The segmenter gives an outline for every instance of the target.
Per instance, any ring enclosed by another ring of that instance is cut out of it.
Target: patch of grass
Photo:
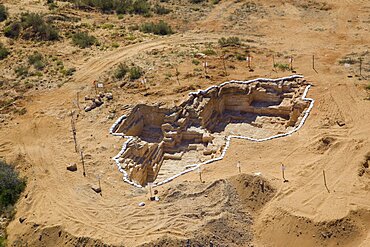
[[[112,47],[114,48],[118,48],[119,46],[119,44],[117,43],[112,43]]]
[[[17,201],[20,195],[26,187],[26,183],[25,179],[20,178],[18,172],[14,168],[14,167],[8,164],[3,161],[0,161],[0,214],[4,213],[5,209],[10,206],[13,206]]]
[[[236,46],[240,46],[241,44],[241,39],[240,41],[239,37],[229,37],[227,38],[223,37],[219,39],[218,42],[221,47]]]
[[[38,52],[35,52],[35,53],[29,56],[28,55],[28,60],[29,64],[34,66],[34,68],[38,70],[42,70],[45,66],[45,63],[44,58],[42,54]]]
[[[18,77],[27,76],[28,74],[28,70],[29,68],[25,66],[19,66],[14,69],[14,70],[17,76]]]
[[[134,66],[130,68],[129,72],[129,76],[130,80],[134,80],[138,79],[143,75],[143,71],[141,67],[138,66]]]
[[[191,3],[196,4],[204,2],[206,0],[189,0],[190,2]]]
[[[153,9],[154,13],[158,14],[159,15],[165,15],[171,12],[171,10],[166,8],[165,7],[158,4],[156,4]]]
[[[201,62],[197,59],[193,59],[192,62],[194,65],[199,65],[200,63]]]
[[[16,20],[8,24],[4,29],[4,33],[6,37],[13,38],[18,38],[22,33],[22,38],[27,40],[48,41],[57,40],[59,37],[58,31],[53,25],[49,24],[44,21],[43,16],[37,13],[22,13],[19,20]]]
[[[162,20],[161,20],[157,23],[153,23],[153,22],[141,24],[140,31],[144,32],[145,33],[152,33],[158,35],[168,35],[173,34],[172,27]]]
[[[13,38],[14,39],[19,37],[22,27],[20,23],[18,22],[13,22],[15,23],[11,23],[4,28],[4,35],[9,38]]]
[[[94,36],[90,35],[86,32],[78,32],[72,36],[72,40],[73,44],[83,49],[86,48],[90,47],[95,44],[97,44],[97,40]]]
[[[2,60],[6,58],[10,53],[8,49],[1,43],[0,44],[0,60]]]
[[[0,4],[0,22],[5,21],[8,17],[8,12],[6,8],[3,4]]]
[[[201,53],[202,53],[208,56],[215,55],[217,54],[216,51],[210,48],[207,49],[202,51]]]
[[[68,0],[73,3],[75,7],[82,9],[90,10],[92,8],[97,9],[103,12],[107,13],[111,13],[115,12],[119,15],[126,14],[130,14],[147,15],[150,13],[151,3],[146,0]]]
[[[120,63],[117,68],[114,74],[114,77],[117,79],[123,79],[125,77],[129,70],[129,68],[126,64],[122,63]]]
[[[0,236],[0,247],[6,247],[6,238],[2,236]]]
[[[275,63],[274,66],[274,68],[276,68],[280,70],[285,71],[289,70],[290,68],[289,64],[281,63]]]
[[[65,70],[64,68],[61,72],[61,73],[66,76],[71,76],[76,72],[76,68],[72,67],[73,68],[69,68]]]

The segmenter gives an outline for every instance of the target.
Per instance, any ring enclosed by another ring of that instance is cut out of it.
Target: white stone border
[[[232,138],[240,139],[244,139],[255,142],[261,142],[270,140],[282,137],[288,136],[299,130],[303,125],[307,119],[308,116],[313,107],[315,101],[311,98],[307,98],[306,96],[311,86],[312,85],[308,85],[305,90],[302,96],[302,100],[310,102],[309,108],[303,112],[303,116],[298,126],[286,133],[282,134],[274,135],[270,137],[258,139],[245,136],[239,136],[231,135],[227,136],[226,143],[224,148],[220,156],[216,158],[208,160],[204,162],[187,166],[185,171],[175,175],[160,182],[153,183],[153,187],[162,185],[169,182],[178,177],[187,173],[195,170],[199,168],[200,166],[212,163],[219,160],[223,159],[230,144]],[[128,139],[123,145],[121,151],[113,158],[120,172],[123,173],[123,180],[128,183],[136,187],[142,188],[142,186],[128,179],[128,174],[122,167],[119,161],[120,156],[125,152],[127,147],[128,143],[132,141],[134,137],[132,136],[125,136],[121,133],[114,133],[119,124],[125,119],[126,119],[126,115],[122,115],[112,126],[110,129],[110,134]],[[275,79],[262,78],[258,78],[253,80],[245,81],[241,81],[233,80],[223,83],[218,86],[212,86],[204,90],[200,90],[197,92],[192,92],[188,95],[197,95],[206,93],[210,90],[214,88],[219,88],[231,83],[245,84],[249,84],[257,81],[264,82],[277,82],[281,81],[294,79],[299,78],[303,78],[303,75],[294,75]]]

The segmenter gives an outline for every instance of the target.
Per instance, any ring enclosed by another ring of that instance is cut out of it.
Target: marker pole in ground
[[[227,76],[226,64],[225,59],[225,53],[223,52],[222,56],[221,56],[223,64],[224,71],[224,75]]]
[[[82,149],[80,153],[80,154],[82,166],[83,166],[83,176],[87,177],[86,176],[85,168],[84,155]]]
[[[76,136],[76,130],[74,117],[74,113],[72,110],[71,115],[71,124],[73,136],[73,138],[75,146],[75,152],[78,153],[78,148]]]
[[[201,183],[203,183],[202,178],[202,170],[200,166],[198,168],[199,178]]]
[[[277,72],[276,71],[275,60],[274,55],[272,55],[272,59],[273,71]]]
[[[293,67],[293,56],[291,56],[290,59],[290,69],[292,73],[296,73],[296,72]]]
[[[284,184],[285,182],[289,182],[287,181],[289,180],[285,179],[285,172],[286,166],[285,168],[284,164],[281,164],[282,176]]]
[[[176,69],[176,76],[177,82],[180,86],[179,76],[180,74],[177,67]]]
[[[239,160],[237,163],[237,167],[240,174],[241,172],[241,165]]]
[[[315,72],[318,73],[315,68],[315,55],[312,55],[312,67]]]
[[[79,96],[80,92],[77,92],[76,97],[76,101],[77,107],[80,111],[79,99]]]
[[[100,191],[100,195],[102,196],[102,192],[101,183],[101,176],[99,175],[96,177],[98,178],[98,182]]]
[[[205,75],[207,75],[207,70],[208,64],[206,60],[205,59],[203,63],[204,71]]]
[[[154,197],[152,192],[153,182],[152,184],[151,182],[147,184],[149,189],[150,198],[148,198],[152,201],[156,200],[155,199],[155,197]]]
[[[327,189],[328,193],[330,193],[330,192],[327,185],[326,179],[325,170],[323,170],[323,176],[325,188]]]
[[[359,73],[362,78],[362,59],[360,56],[359,61]]]

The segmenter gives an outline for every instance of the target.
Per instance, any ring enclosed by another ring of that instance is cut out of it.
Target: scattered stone
[[[70,164],[68,167],[67,165],[67,170],[73,172],[77,171],[77,167],[76,163],[74,163]]]
[[[113,94],[112,93],[108,93],[104,96],[108,99],[106,100],[112,100],[113,98]]]
[[[92,187],[92,191],[93,190],[97,193],[101,193],[101,188],[98,186],[93,185]]]
[[[138,205],[141,207],[145,206],[145,203],[144,202],[140,202]]]
[[[341,127],[345,125],[345,122],[342,120],[337,120],[338,127],[339,126]]]
[[[21,224],[27,219],[24,217],[20,217],[19,220],[19,221]]]

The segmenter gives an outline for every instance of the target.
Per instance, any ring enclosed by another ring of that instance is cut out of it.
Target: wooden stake
[[[204,60],[203,65],[205,75],[207,75],[208,71],[207,73],[207,68],[208,64],[206,60]]]
[[[198,167],[199,178],[201,183],[203,183],[202,178],[202,174],[201,167]]]
[[[75,146],[75,152],[78,153],[78,148],[76,136],[76,130],[74,116],[74,111],[72,111],[71,114],[71,124],[73,136],[73,138]]]
[[[359,61],[359,71],[361,78],[362,76],[362,59],[360,56]]]
[[[326,180],[325,172],[323,169],[323,176],[325,188],[327,189],[328,193],[330,193],[329,189],[328,188]]]
[[[79,92],[77,92],[76,97],[76,101],[77,107],[80,111],[79,98]]]
[[[227,76],[227,73],[225,59],[225,53],[223,52],[222,58],[224,71],[224,75]]]
[[[179,77],[180,74],[177,67],[176,69],[176,74],[177,82],[180,86]]]
[[[83,168],[83,176],[87,177],[86,176],[85,167],[84,156],[83,152],[81,149],[80,155]]]
[[[282,176],[284,184],[285,182],[289,182],[287,181],[289,180],[285,179],[285,172],[286,166],[285,168],[284,164],[281,164]]]
[[[315,72],[318,73],[315,68],[315,55],[312,55],[312,67]]]
[[[239,173],[241,173],[241,166],[240,161],[238,161],[237,166]]]

